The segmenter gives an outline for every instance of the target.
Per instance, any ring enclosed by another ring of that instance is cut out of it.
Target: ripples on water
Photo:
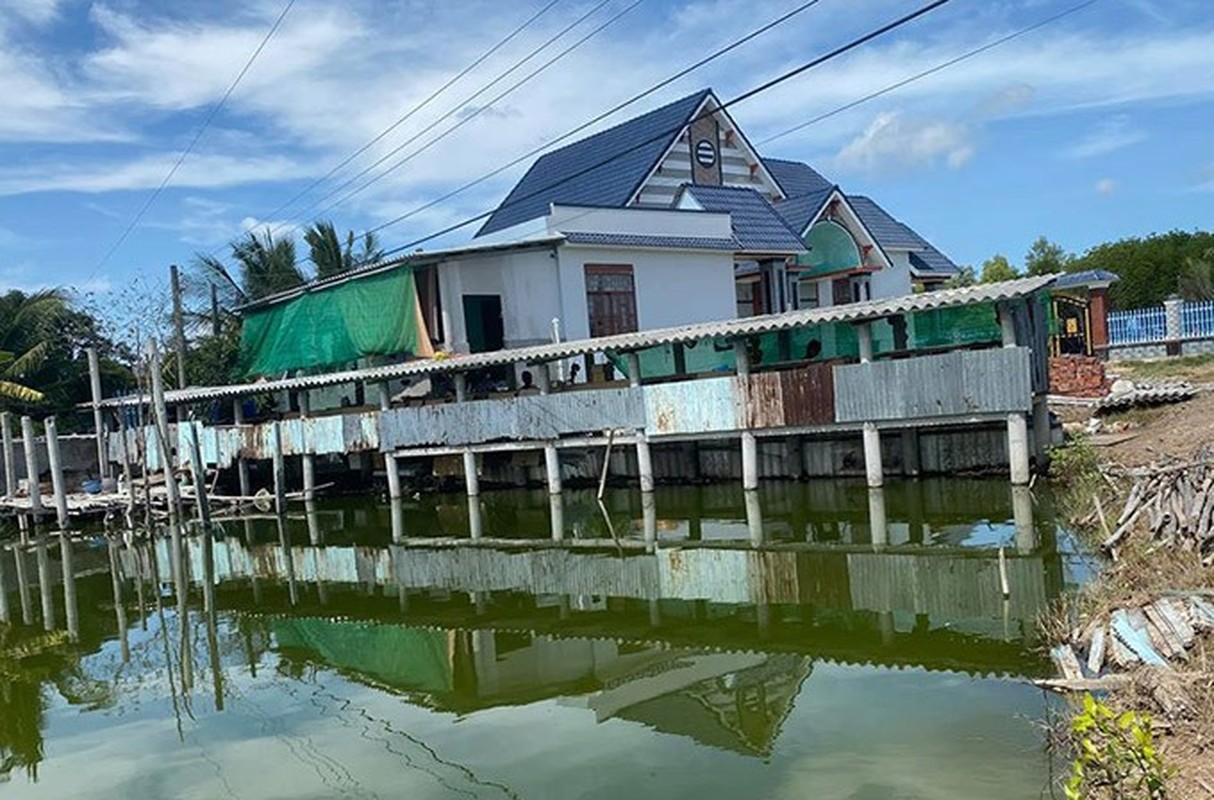
[[[529,797],[1036,798],[1046,787],[1050,765],[1032,721],[1050,713],[1043,695],[1020,679],[1048,671],[1037,650],[1033,618],[1047,602],[1085,578],[1088,566],[1055,522],[1048,493],[1018,497],[999,481],[925,481],[894,484],[877,496],[851,483],[769,485],[749,501],[729,486],[660,490],[651,511],[634,491],[608,495],[608,523],[591,494],[565,493],[558,525],[566,540],[621,538],[621,546],[593,549],[514,547],[403,547],[392,540],[467,538],[475,514],[487,539],[548,539],[553,513],[546,493],[492,493],[471,507],[463,496],[418,499],[393,508],[368,501],[326,501],[287,520],[226,521],[215,543],[188,535],[177,550],[169,538],[131,543],[101,535],[72,545],[76,613],[67,614],[60,545],[34,536],[24,549],[11,537],[0,556],[8,625],[0,624],[0,792],[5,797]],[[997,552],[1005,547],[1010,599],[1002,597]],[[647,530],[658,547],[645,551]]]

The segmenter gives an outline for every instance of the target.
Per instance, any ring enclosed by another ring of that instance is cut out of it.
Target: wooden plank
[[[1139,660],[1148,665],[1157,666],[1166,666],[1167,662],[1155,649],[1146,632],[1146,621],[1141,612],[1128,611],[1124,609],[1119,609],[1113,612],[1110,622],[1112,631],[1117,640],[1127,648]]]
[[[1193,614],[1195,627],[1202,629],[1214,629],[1214,605],[1200,597],[1194,595],[1188,598],[1189,605]]]
[[[1157,651],[1169,659],[1186,659],[1185,649],[1178,638],[1172,631],[1170,626],[1158,613],[1153,606],[1146,606],[1141,610],[1146,622],[1144,630]]]
[[[1082,679],[1084,675],[1074,651],[1069,644],[1058,645],[1051,649],[1051,657],[1063,678],[1068,681]]]
[[[1142,662],[1136,654],[1125,645],[1121,641],[1115,634],[1111,633],[1108,637],[1108,644],[1109,654],[1113,662],[1121,669],[1127,669]]]
[[[1163,598],[1154,602],[1153,607],[1157,613],[1171,628],[1183,648],[1193,647],[1196,637],[1196,632],[1187,619],[1186,609],[1173,598]]]
[[[1089,673],[1098,677],[1102,670],[1105,659],[1106,647],[1106,629],[1102,626],[1096,629],[1092,636],[1086,662],[1086,666]]]

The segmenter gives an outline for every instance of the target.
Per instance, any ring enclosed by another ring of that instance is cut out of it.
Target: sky
[[[221,109],[217,105],[286,6],[286,0],[214,0],[197,4],[160,0],[2,0],[0,21],[0,291],[64,286],[103,302],[135,283],[166,285],[169,263],[187,266],[199,252],[227,257],[227,243],[253,228],[292,236],[319,216],[346,230],[362,231],[408,213],[512,161],[799,5],[801,0],[462,0],[456,3],[433,0],[297,0]],[[953,67],[769,142],[783,131],[1078,4],[1079,0],[955,0],[910,24],[730,109],[735,120],[764,155],[805,160],[849,193],[871,196],[961,264],[977,264],[997,252],[1018,263],[1035,237],[1045,235],[1074,252],[1121,237],[1214,226],[1214,23],[1205,0],[1105,0]],[[922,5],[927,0],[822,0],[775,29],[595,126],[606,127],[706,86],[725,101]],[[399,246],[493,209],[531,160],[379,231],[384,247]],[[330,177],[332,169],[410,111],[405,121]],[[530,19],[520,33],[444,90],[444,85]],[[459,244],[473,236],[474,224],[426,245]],[[196,142],[162,192],[155,192],[195,137]],[[399,151],[360,178],[353,177],[398,147]],[[365,183],[402,158],[409,160],[363,188]]]

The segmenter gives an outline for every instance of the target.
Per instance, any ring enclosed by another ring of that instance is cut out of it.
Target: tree
[[[34,381],[29,380],[43,365],[51,348],[55,324],[66,311],[66,303],[62,291],[56,289],[27,294],[13,290],[0,297],[0,397],[25,403],[36,403],[45,399],[45,393],[31,385]]]
[[[1200,257],[1187,257],[1182,271],[1178,277],[1178,290],[1181,297],[1186,300],[1199,301],[1214,299],[1214,248],[1210,248]]]
[[[948,289],[961,288],[971,286],[977,282],[976,272],[972,266],[966,266],[960,267],[957,274],[944,283],[944,288]]]
[[[1214,232],[1173,231],[1143,238],[1133,237],[1094,246],[1067,265],[1067,271],[1081,271],[1093,269],[1109,270],[1119,275],[1121,279],[1110,288],[1110,298],[1114,308],[1127,309],[1159,305],[1178,289],[1180,275],[1190,258],[1201,259],[1206,252],[1214,247]]]
[[[356,239],[353,231],[348,230],[344,245],[331,221],[321,221],[312,225],[304,234],[304,240],[310,250],[309,258],[315,267],[317,278],[324,278],[377,263],[383,259],[384,254],[374,233],[366,233],[358,240],[359,248],[355,249]]]
[[[980,283],[989,283],[1012,280],[1020,276],[1017,270],[1011,265],[1006,257],[1000,254],[996,254],[982,264]]]
[[[234,277],[220,260],[208,254],[197,254],[193,263],[200,279],[194,281],[205,285],[214,284],[224,293],[228,306],[251,301],[300,286],[308,281],[296,261],[295,241],[290,238],[274,239],[271,231],[267,229],[260,234],[252,230],[231,244],[232,256],[239,268],[239,281]]]
[[[1025,256],[1024,264],[1026,275],[1037,276],[1063,272],[1074,257],[1061,246],[1048,240],[1045,236],[1039,236],[1031,246]]]

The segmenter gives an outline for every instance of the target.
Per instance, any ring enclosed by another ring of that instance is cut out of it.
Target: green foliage
[[[343,244],[332,222],[328,221],[321,221],[312,225],[304,234],[304,240],[310,250],[309,257],[315,267],[318,278],[324,278],[373,264],[382,260],[384,254],[374,233],[367,233],[357,241],[359,246],[356,250],[356,238],[353,231],[348,231]]]
[[[973,267],[968,265],[960,267],[958,273],[943,284],[945,289],[960,288],[970,286],[976,283],[977,279],[975,271]]]
[[[1067,800],[1085,800],[1092,798],[1163,800],[1167,797],[1167,780],[1171,774],[1154,745],[1150,715],[1128,711],[1119,715],[1087,693],[1084,698],[1082,711],[1071,722],[1071,734],[1077,754],[1072,766],[1072,776],[1064,787]]]
[[[1189,259],[1202,259],[1214,246],[1214,233],[1174,231],[1142,238],[1129,238],[1096,246],[1067,265],[1068,272],[1102,268],[1117,273],[1122,279],[1111,287],[1110,296],[1113,306],[1119,310],[1158,305],[1179,289],[1179,276]]]
[[[1190,257],[1186,258],[1184,267],[1178,277],[1178,290],[1181,297],[1186,300],[1199,301],[1214,299],[1214,248],[1204,251],[1201,257]]]
[[[1050,479],[1064,486],[1080,485],[1100,480],[1100,464],[1097,452],[1086,437],[1074,438],[1064,446],[1052,449],[1050,456]]]
[[[211,386],[224,385],[239,381],[243,377],[239,369],[240,347],[240,333],[239,326],[235,324],[227,324],[215,335],[209,335],[196,339],[188,350],[185,361],[187,380],[191,386]]]
[[[1059,245],[1050,241],[1044,236],[1040,236],[1031,246],[1025,256],[1025,273],[1030,276],[1036,276],[1063,272],[1074,257]]]
[[[980,283],[990,283],[1011,280],[1019,277],[1018,271],[1011,265],[1006,257],[1000,254],[996,254],[982,264]]]

